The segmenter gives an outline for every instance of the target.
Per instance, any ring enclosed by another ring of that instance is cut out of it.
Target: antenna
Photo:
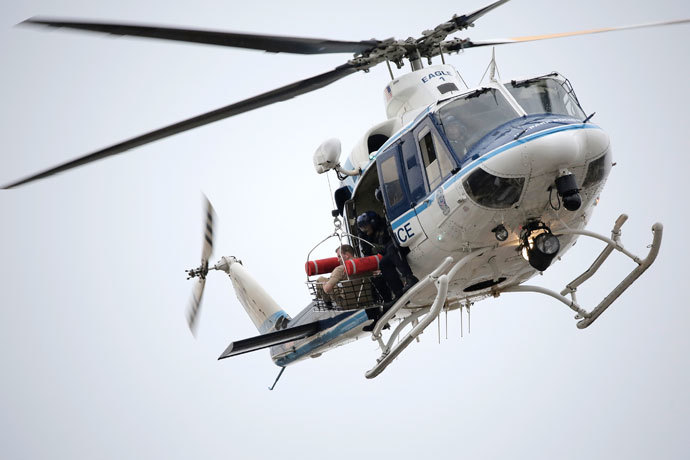
[[[495,76],[497,68],[496,66],[495,53],[495,48],[496,47],[492,48],[492,57],[489,66],[489,77],[490,81],[494,82],[496,81]]]
[[[489,80],[492,82],[496,82],[496,80],[495,75],[497,71],[497,67],[495,57],[495,48],[492,48],[492,58],[479,83],[480,86],[482,83],[488,71],[489,75]]]

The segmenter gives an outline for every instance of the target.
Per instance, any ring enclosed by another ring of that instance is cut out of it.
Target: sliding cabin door
[[[396,142],[385,151],[378,155],[376,160],[379,178],[388,220],[398,244],[403,247],[414,247],[426,238],[414,209],[416,201],[424,196],[424,184],[421,175],[421,166],[416,154],[412,157],[407,157],[405,161],[405,142]],[[420,178],[422,182],[420,190]]]

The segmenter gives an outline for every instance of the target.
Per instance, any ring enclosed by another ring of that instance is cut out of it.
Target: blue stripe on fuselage
[[[470,163],[454,175],[448,178],[441,186],[445,190],[462,177],[466,175],[484,162],[506,151],[526,143],[555,133],[577,129],[602,129],[596,125],[588,123],[586,124],[579,122],[563,126],[551,127],[544,125],[543,129],[535,133],[516,140],[509,140],[497,147],[492,151],[478,158],[474,161]],[[390,223],[393,230],[403,225],[415,215],[415,212],[419,213],[428,207],[434,200],[435,189],[424,199],[423,203],[416,208],[411,209]]]

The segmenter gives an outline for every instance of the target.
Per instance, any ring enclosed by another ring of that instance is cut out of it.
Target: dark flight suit
[[[400,274],[405,278],[414,276],[406,260],[401,255],[398,249],[394,243],[387,229],[385,222],[379,218],[372,227],[374,231],[372,235],[367,235],[363,233],[360,237],[375,246],[363,244],[362,250],[363,254],[367,256],[375,254],[380,254],[383,256],[380,262],[380,266],[383,278],[387,286],[394,295],[398,298],[403,294],[403,284],[400,278]],[[385,301],[390,300],[390,296],[382,293]],[[382,288],[375,286],[380,290]]]

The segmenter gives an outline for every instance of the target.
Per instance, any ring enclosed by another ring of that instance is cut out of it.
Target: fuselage
[[[460,91],[457,72],[449,66],[438,66],[441,70],[428,69],[407,74],[397,93],[388,89],[396,86],[393,81],[386,89],[390,120],[371,130],[345,163],[345,167],[361,167],[361,175],[345,179],[340,186],[347,198],[343,215],[350,232],[356,234],[354,219],[361,212],[372,210],[386,216],[398,245],[409,250],[408,261],[416,276],[420,278],[430,273],[448,256],[457,261],[471,253],[481,252],[449,283],[448,302],[463,300],[475,301],[503,288],[522,283],[539,272],[521,254],[526,241],[523,229],[536,221],[549,228],[560,240],[559,257],[574,244],[576,236],[558,234],[559,229],[582,229],[588,222],[610,170],[612,162],[608,135],[599,127],[588,121],[568,81],[556,74],[505,83],[490,81],[486,86]],[[347,315],[334,327],[310,338],[273,348],[272,355],[276,364],[285,365],[308,356],[315,356],[361,334],[361,326],[368,321],[363,311]],[[582,200],[579,209],[571,211],[564,207],[555,185],[556,177],[573,175]],[[429,305],[435,295],[431,286],[415,297],[403,311],[407,313]],[[408,101],[425,102],[436,96],[433,102],[407,110],[401,94],[408,94]],[[300,315],[305,322],[331,312],[305,312]],[[495,231],[500,225],[507,230],[508,237],[499,242]],[[381,204],[373,198],[376,187],[381,187],[384,200]],[[372,136],[376,136],[379,145],[372,152]],[[439,95],[427,87],[431,82]]]

